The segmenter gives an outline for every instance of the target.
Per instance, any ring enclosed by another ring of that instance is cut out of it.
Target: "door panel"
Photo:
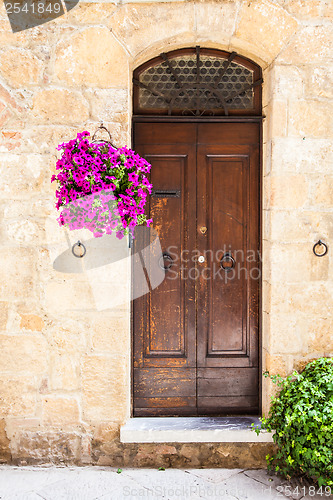
[[[224,144],[235,145],[250,145],[252,144],[256,146],[260,143],[260,125],[256,123],[198,123],[197,132],[197,140],[198,144],[213,144],[220,145]]]
[[[198,376],[198,396],[201,397],[207,396],[212,389],[218,395],[222,384],[223,386],[223,396],[240,396],[248,394],[255,396],[257,392],[258,376],[258,372],[256,368],[250,367],[252,368],[230,368],[222,370],[218,368],[210,368],[206,369],[198,368],[197,378]]]
[[[258,308],[259,286],[258,273],[253,273],[259,266],[259,125],[254,123],[136,123],[134,133],[136,150],[152,164],[151,177],[154,190],[148,210],[160,238],[162,251],[167,251],[173,259],[172,266],[159,286],[133,302],[134,317],[134,415],[202,415],[258,412]],[[190,257],[201,254],[206,260],[202,263]],[[234,269],[222,270],[221,259],[225,267],[235,265]],[[189,260],[179,258],[185,250]]]
[[[154,229],[158,232],[162,251],[167,251],[172,259],[172,265],[163,282],[148,294],[134,301],[134,318],[135,324],[134,347],[135,351],[134,374],[135,414],[155,414],[156,408],[164,408],[165,414],[194,414],[196,406],[196,346],[195,323],[195,282],[182,279],[178,257],[186,248],[195,248],[195,229],[195,208],[196,179],[191,171],[196,162],[194,144],[177,144],[175,136],[174,144],[168,145],[145,144],[137,146],[137,151],[141,154],[152,164],[151,179],[154,190],[149,202],[148,211],[154,222]],[[160,142],[166,141],[166,137],[158,137]],[[147,267],[148,277],[150,274],[149,263]],[[147,143],[150,136],[148,131]]]
[[[223,413],[233,408],[235,412],[244,411],[249,413],[258,411],[258,303],[259,281],[251,279],[252,268],[258,266],[259,236],[258,232],[259,224],[258,198],[259,172],[257,158],[258,146],[237,144],[237,140],[246,136],[248,140],[256,134],[248,130],[229,140],[223,133],[225,128],[218,124],[211,138],[205,134],[200,134],[197,157],[198,192],[197,199],[198,221],[206,221],[207,233],[198,237],[198,248],[201,254],[209,256],[204,263],[205,273],[198,281],[197,305],[198,309],[197,336],[198,356],[197,360],[198,374],[198,384],[197,403],[199,413]],[[207,141],[215,141],[217,127],[225,143],[232,140],[235,144],[202,144],[203,140]],[[224,265],[235,265],[225,270],[221,269],[221,260]],[[251,321],[251,311],[255,311],[255,322]],[[213,398],[215,404],[214,409],[212,402],[209,398]]]
[[[198,177],[203,181],[198,184],[198,198],[202,200],[201,207],[207,215],[207,233],[201,238],[199,249],[207,257],[205,265],[207,271],[204,275],[199,287],[198,306],[200,310],[206,310],[208,314],[202,315],[199,328],[201,332],[207,330],[206,342],[208,351],[203,355],[203,349],[200,350],[202,357],[198,359],[199,364],[206,364],[206,357],[245,355],[247,351],[246,339],[247,335],[247,325],[244,321],[247,311],[247,290],[244,273],[240,273],[243,262],[239,259],[246,250],[247,225],[246,220],[248,192],[248,156],[235,156],[223,155],[221,150],[228,151],[224,147],[198,148]],[[226,265],[230,260],[229,255],[236,260],[236,269],[228,268],[225,272],[221,266],[221,261],[225,258],[222,265]],[[208,154],[214,149],[215,155]]]
[[[197,414],[199,416],[206,416],[213,415],[217,416],[221,415],[258,414],[258,396],[252,396],[247,394],[246,396],[227,396],[223,397],[219,396],[203,397],[199,399]]]
[[[186,212],[185,198],[179,194],[184,192],[184,185],[188,177],[188,155],[159,155],[147,154],[146,159],[153,164],[152,181],[154,186],[158,185],[158,193],[152,196],[150,204],[150,215],[154,222],[154,228],[159,232],[162,248],[165,249],[171,246],[175,247],[177,254],[182,247],[186,246],[184,226],[185,221],[183,216]],[[183,291],[184,285],[179,276],[177,280],[164,280],[154,293],[150,294],[150,301],[147,337],[146,338],[146,357],[153,356],[185,356],[185,339],[184,335],[185,323],[184,317],[186,290]]]

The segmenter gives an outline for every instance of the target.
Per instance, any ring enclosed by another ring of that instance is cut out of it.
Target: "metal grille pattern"
[[[161,54],[163,61],[143,71],[134,83],[139,86],[139,108],[147,110],[167,110],[169,114],[177,113],[198,115],[207,114],[223,114],[228,115],[228,110],[252,110],[254,105],[254,94],[253,87],[261,83],[261,81],[254,82],[253,71],[233,61],[237,53],[231,53],[228,59],[209,55],[200,54],[200,50],[198,46],[194,54],[177,56],[171,59],[165,54]]]

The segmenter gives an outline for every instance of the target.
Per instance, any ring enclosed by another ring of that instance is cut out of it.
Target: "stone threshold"
[[[232,443],[238,442],[259,443],[273,443],[272,433],[263,430],[258,437],[251,427],[252,423],[260,427],[261,425],[259,418],[252,416],[234,416],[232,417],[139,417],[131,418],[120,428],[120,441],[124,443],[209,443],[217,442]]]

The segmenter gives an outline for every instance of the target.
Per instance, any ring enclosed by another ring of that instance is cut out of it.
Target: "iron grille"
[[[134,83],[138,88],[138,109],[142,111],[164,112],[170,115],[174,114],[193,115],[199,116],[204,114],[215,115],[228,115],[230,110],[252,111],[255,107],[254,98],[255,88],[261,86],[262,78],[255,80],[255,70],[241,64],[234,51],[226,57],[203,53],[198,46],[195,50],[189,54],[183,54],[172,56],[162,53],[158,61],[137,73],[134,78]]]

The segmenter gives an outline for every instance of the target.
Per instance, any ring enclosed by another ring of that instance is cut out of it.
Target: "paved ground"
[[[316,499],[333,498],[328,489],[316,492],[314,487],[304,486],[295,482],[289,483],[274,476],[268,476],[265,470],[215,469],[170,469],[163,471],[152,469],[124,469],[119,474],[115,468],[98,467],[23,467],[0,466],[0,500],[111,500],[142,499],[157,500],[161,499],[170,500],[221,500],[234,499],[265,500],[289,498],[298,499]]]

